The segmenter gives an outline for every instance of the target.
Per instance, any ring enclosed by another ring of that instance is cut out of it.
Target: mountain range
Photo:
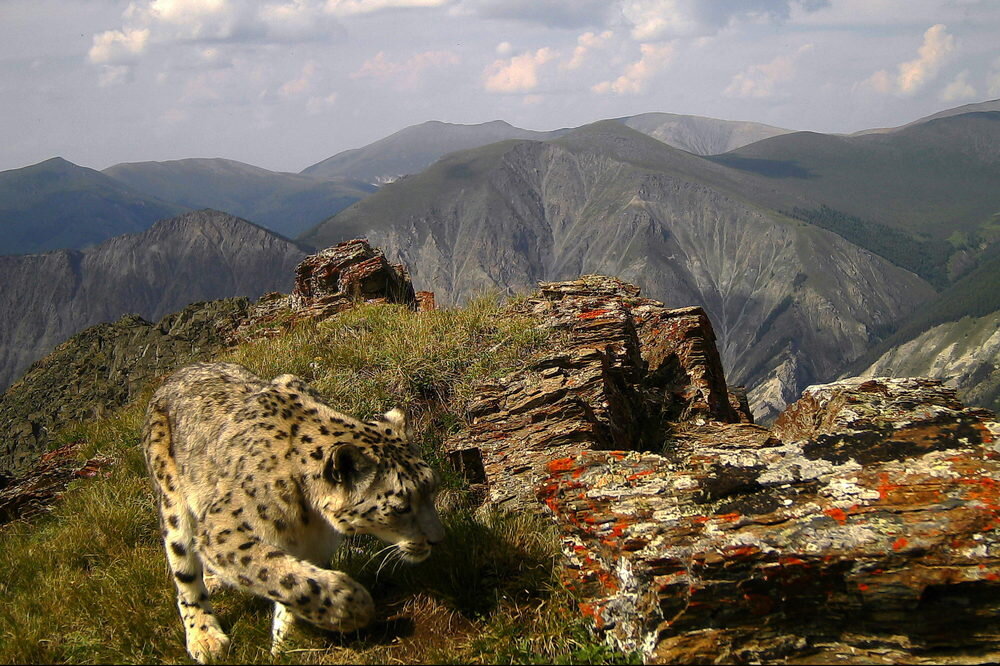
[[[140,192],[123,183],[94,170],[76,165],[57,157],[28,167],[0,172],[0,254],[22,254],[68,248],[78,248],[122,234],[142,231],[159,219],[176,215],[187,208]]]
[[[119,195],[171,208],[163,216],[202,206],[226,210],[299,241],[294,243],[256,227],[253,235],[228,225],[239,241],[216,238],[219,247],[266,237],[273,251],[290,256],[362,235],[410,267],[417,288],[435,290],[440,303],[457,303],[486,288],[506,293],[533,288],[535,281],[569,278],[588,272],[611,273],[642,285],[645,294],[673,305],[703,304],[713,319],[730,380],[748,385],[757,416],[767,418],[797,396],[805,385],[869,367],[905,370],[899,358],[915,359],[913,341],[935,329],[935,343],[917,344],[917,350],[942,349],[943,342],[973,330],[983,337],[999,308],[993,265],[1000,225],[1000,100],[947,110],[902,126],[841,135],[798,132],[756,124],[662,113],[641,114],[548,133],[523,130],[500,121],[468,126],[434,122],[413,126],[363,148],[342,152],[294,174],[273,172],[229,160],[201,159],[120,164],[99,173],[58,160],[0,174],[0,186],[16,174],[26,192],[41,191],[31,178],[51,181],[47,169],[79,170]],[[0,358],[5,367],[20,367],[75,330],[46,323],[67,318],[48,306],[6,339],[33,351]],[[997,400],[988,378],[997,372],[996,356],[952,345],[948,364],[925,358],[927,368],[954,368],[966,387],[980,386],[979,402]],[[117,285],[133,278],[124,274],[106,276],[110,305],[88,324],[135,310],[150,318],[161,315]],[[219,261],[191,254],[177,261],[189,263],[187,284],[176,283],[178,306],[203,297],[200,261]],[[2,296],[10,312],[49,298],[40,292],[5,287]],[[17,189],[0,189],[0,210],[18,210]],[[63,228],[86,230],[90,218],[62,217]],[[49,284],[73,284],[72,272],[59,269]],[[4,257],[13,270],[30,270],[28,258]],[[68,249],[101,242],[80,232]],[[29,261],[57,265],[60,260],[43,255]],[[151,218],[132,221],[138,229],[149,228]],[[253,292],[219,289],[219,297]],[[184,233],[166,243],[191,244]],[[62,192],[50,186],[49,195],[58,203]],[[0,375],[8,383],[16,370]]]

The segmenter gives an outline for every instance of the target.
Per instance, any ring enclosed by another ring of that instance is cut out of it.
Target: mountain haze
[[[290,289],[294,269],[306,252],[299,246],[264,229],[227,214],[206,209],[161,221],[142,233],[118,236],[94,247],[81,250],[62,250],[34,255],[0,257],[0,354],[0,386],[6,387],[32,362],[38,359],[68,337],[93,324],[118,319],[123,313],[134,313],[153,321],[192,302],[238,296],[256,297],[268,291]]]
[[[793,131],[758,123],[742,121],[730,121],[698,116],[663,113],[646,113],[618,119],[622,123],[669,145],[703,156],[725,153],[761,140]]]
[[[528,290],[539,280],[560,280],[591,272],[615,275],[641,285],[645,294],[673,306],[704,305],[715,327],[729,378],[752,387],[751,397],[759,415],[770,415],[810,383],[832,375],[890,331],[919,304],[933,297],[933,289],[919,278],[829,232],[785,217],[746,198],[767,183],[766,177],[735,170],[666,145],[616,122],[606,120],[548,141],[509,141],[447,156],[423,172],[387,186],[312,230],[303,240],[319,247],[362,234],[410,267],[416,287],[434,290],[442,302],[458,303],[483,289]]]
[[[344,177],[379,184],[391,181],[401,176],[419,172],[446,154],[510,139],[545,139],[560,132],[539,132],[517,128],[503,121],[498,120],[481,124],[467,125],[431,121],[409,127],[361,148],[344,151],[304,169],[301,173],[316,177]]]
[[[374,191],[375,187],[362,182],[345,179],[320,179],[298,174],[275,172],[231,160],[194,158],[163,162],[122,163],[103,170],[104,174],[140,192],[192,209],[213,208],[252,221],[287,237],[294,237]]]
[[[157,220],[175,215],[186,210],[185,206],[164,201],[140,192],[97,171],[76,165],[64,159],[57,157],[23,168],[0,172],[0,254],[21,254],[66,248],[80,248],[121,234],[143,231]]]

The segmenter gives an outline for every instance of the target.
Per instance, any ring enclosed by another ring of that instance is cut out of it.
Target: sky
[[[899,125],[947,108],[1000,97],[1000,1],[991,0],[0,0],[0,170],[23,167],[55,156],[98,170],[122,162],[221,156],[274,170],[295,172],[344,150],[363,146],[403,128],[429,120],[474,124],[500,119],[525,129],[546,130],[646,112],[665,112],[761,122],[789,129],[840,132]]]

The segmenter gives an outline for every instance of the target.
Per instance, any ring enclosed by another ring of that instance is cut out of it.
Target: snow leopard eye
[[[392,507],[393,512],[399,515],[408,514],[412,509],[411,505],[407,505],[400,507]]]

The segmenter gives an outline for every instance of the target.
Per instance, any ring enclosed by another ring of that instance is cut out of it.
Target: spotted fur
[[[189,655],[200,663],[223,656],[230,642],[215,616],[204,580],[205,572],[275,602],[271,650],[278,650],[295,616],[337,631],[351,631],[370,623],[374,612],[373,600],[366,589],[344,573],[326,568],[344,535],[368,533],[394,544],[400,556],[411,561],[423,561],[444,533],[433,504],[437,483],[434,473],[410,448],[404,415],[395,408],[376,421],[362,422],[333,410],[297,376],[286,374],[266,383],[235,363],[200,364],[185,367],[170,376],[149,402],[144,432],[144,448],[148,467],[158,490],[164,547],[176,587]]]

